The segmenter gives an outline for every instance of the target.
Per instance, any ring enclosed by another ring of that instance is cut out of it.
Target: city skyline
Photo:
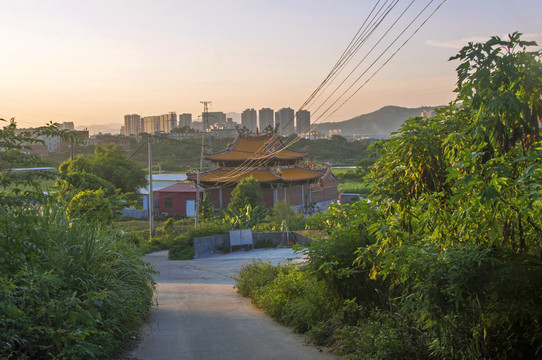
[[[0,60],[0,117],[6,119],[14,117],[21,127],[40,126],[47,122],[74,122],[76,127],[122,123],[126,114],[147,116],[172,112],[194,114],[194,122],[203,111],[200,100],[212,100],[212,111],[241,113],[246,108],[278,110],[288,106],[297,111],[329,72],[376,2],[345,1],[333,4],[323,1],[272,2],[260,1],[202,2],[190,1],[170,2],[130,1],[79,3],[63,0],[43,2],[22,0],[18,2],[2,1],[0,28],[5,35],[1,42],[6,53]],[[538,19],[542,13],[542,3],[533,0],[507,1],[476,0],[447,1],[391,61],[358,93],[333,115],[320,121],[343,121],[388,105],[411,107],[444,105],[454,98],[457,62],[447,60],[469,41],[486,41],[492,35],[504,36],[515,31],[524,32],[523,39],[542,42],[542,27]]]

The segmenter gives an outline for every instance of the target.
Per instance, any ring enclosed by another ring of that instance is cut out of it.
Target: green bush
[[[230,201],[228,205],[228,210],[233,211],[237,211],[241,209],[245,209],[250,204],[252,208],[256,209],[259,205],[264,206],[261,187],[259,182],[251,176],[241,180],[236,186],[232,192]]]
[[[351,205],[333,206],[325,213],[317,214],[309,220],[309,226],[324,235],[307,248],[308,265],[302,269],[281,266],[273,281],[253,291],[253,301],[278,319],[301,331],[307,330],[314,340],[332,346],[346,357],[358,359],[527,359],[542,358],[542,260],[541,256],[542,216],[542,134],[538,120],[541,113],[542,64],[539,50],[526,51],[536,43],[520,40],[521,33],[513,33],[505,40],[495,37],[482,44],[469,43],[454,59],[459,59],[457,101],[436,111],[436,117],[417,117],[407,120],[390,140],[375,143],[374,148],[380,156],[367,180],[372,182],[371,203],[357,202]],[[327,296],[328,309],[318,301],[322,298],[302,295],[313,289]]]
[[[63,209],[57,207],[55,202],[41,204],[34,203],[34,208],[26,207],[17,211],[15,207],[3,213],[0,230],[0,318],[0,358],[16,358],[101,359],[110,357],[119,352],[123,343],[134,333],[145,319],[151,307],[154,290],[153,271],[149,265],[142,262],[136,248],[99,226],[68,220]]]
[[[275,266],[260,261],[251,263],[243,268],[236,280],[237,291],[244,296],[251,296],[254,303],[265,310],[273,317],[285,324],[293,327],[295,331],[305,332],[313,326],[329,317],[334,306],[332,292],[324,282],[318,280],[308,271],[304,271],[299,266],[291,264]]]
[[[78,219],[89,222],[111,222],[113,218],[113,211],[111,203],[108,199],[104,197],[104,193],[102,189],[97,190],[85,190],[77,193],[71,200],[66,210],[67,215],[69,219]]]
[[[460,354],[466,358],[526,358],[538,352],[542,343],[542,330],[539,325],[542,317],[542,280],[538,275],[542,268],[540,257],[520,255],[508,251],[472,245],[452,248],[441,251],[433,244],[399,247],[372,258],[378,263],[378,274],[393,278],[393,286],[400,291],[394,301],[401,314],[412,321],[416,328],[423,329],[429,351],[438,358],[455,358]]]
[[[238,276],[235,277],[236,283],[235,287],[242,296],[250,297],[254,294],[256,290],[265,286],[275,279],[279,272],[279,268],[274,266],[269,262],[265,262],[258,260],[243,266]]]

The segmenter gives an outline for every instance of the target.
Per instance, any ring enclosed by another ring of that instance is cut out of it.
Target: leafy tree
[[[275,231],[282,230],[282,231],[289,230],[296,230],[297,226],[296,225],[303,222],[303,215],[297,213],[289,203],[285,200],[280,200],[276,202],[271,211],[270,222],[272,226]]]
[[[454,59],[460,59],[457,101],[438,111],[436,117],[430,119],[418,117],[409,119],[391,139],[373,146],[381,156],[369,174],[373,187],[372,203],[360,201],[351,205],[331,206],[326,213],[317,214],[310,219],[311,228],[323,231],[324,236],[310,244],[307,263],[285,280],[281,269],[272,269],[274,279],[252,290],[254,303],[263,305],[268,312],[285,321],[301,314],[306,318],[318,317],[319,311],[310,305],[320,303],[321,297],[311,295],[298,302],[294,297],[281,295],[274,289],[300,288],[292,280],[307,274],[315,276],[334,291],[325,295],[327,288],[318,292],[337,305],[330,313],[336,314],[332,319],[315,324],[308,333],[318,339],[336,339],[334,346],[351,358],[486,359],[527,359],[540,357],[542,346],[542,256],[542,143],[537,122],[540,114],[542,79],[540,52],[526,50],[533,42],[521,41],[519,33],[513,33],[506,42],[495,36],[483,44],[468,44]],[[252,279],[243,279],[244,283],[256,284],[271,273],[248,270],[257,275]],[[284,310],[284,304],[296,302],[295,310]]]
[[[340,144],[346,144],[347,142],[346,138],[340,135],[336,134],[333,134],[331,138],[332,141],[337,142]]]
[[[470,110],[473,118],[473,124],[472,131],[475,138],[482,142],[488,142],[487,150],[487,156],[492,155],[495,149],[506,152],[513,148],[519,142],[523,150],[530,148],[540,137],[539,119],[542,115],[542,63],[540,62],[541,50],[533,51],[527,51],[528,47],[538,45],[533,41],[525,41],[521,39],[521,33],[515,32],[509,36],[508,41],[495,36],[485,43],[470,43],[466,46],[455,56],[451,60],[459,59],[461,63],[457,69],[458,75],[458,100],[463,101],[464,107]]]
[[[94,156],[90,157],[80,156],[73,160],[69,160],[61,164],[59,169],[61,173],[68,174],[79,172],[85,172],[94,174],[114,185],[118,189],[123,193],[137,193],[140,188],[146,185],[147,182],[144,170],[134,161],[128,159],[122,147],[111,144],[108,147],[98,146],[95,151]]]
[[[102,189],[105,197],[114,197],[117,193],[113,184],[94,174],[82,172],[73,172],[68,175],[56,178],[55,185],[58,189],[60,195],[64,196],[73,191],[96,190]]]
[[[110,222],[113,217],[113,210],[110,202],[104,195],[104,191],[101,189],[97,190],[85,190],[77,193],[70,202],[66,210],[69,219],[81,219],[92,222]]]
[[[10,170],[17,167],[32,167],[45,164],[30,152],[32,144],[41,142],[36,136],[47,135],[69,139],[69,133],[59,131],[55,124],[27,132],[17,132],[14,120],[0,130],[0,159],[3,189],[0,193],[0,345],[0,359],[43,359],[47,358],[100,359],[114,357],[150,311],[154,289],[151,266],[141,263],[139,251],[119,239],[118,235],[96,224],[69,220],[63,207],[52,197],[44,194],[38,183],[41,178],[49,178],[53,175],[44,172],[21,174]]]
[[[60,164],[59,169],[60,174],[84,173],[92,173],[92,160],[89,156],[78,155],[75,159],[71,160],[67,160]]]
[[[247,205],[251,205],[252,208],[256,208],[260,205],[264,206],[262,192],[261,187],[259,183],[255,178],[251,176],[243,179],[239,182],[232,192],[230,201],[228,205],[228,210],[233,211],[237,211],[241,209],[245,209]]]
[[[59,131],[57,124],[52,124],[30,130],[18,131],[15,120],[12,118],[9,122],[4,119],[0,119],[0,121],[8,124],[0,128],[0,162],[0,185],[5,189],[9,188],[16,192],[20,192],[24,184],[38,189],[41,179],[53,179],[53,174],[49,171],[40,170],[29,172],[16,172],[12,170],[15,168],[22,168],[42,166],[48,166],[48,164],[32,151],[32,145],[42,145],[45,143],[40,138],[41,136],[58,137],[65,141],[73,140],[74,135],[68,131]]]
[[[259,224],[264,220],[269,211],[261,204],[253,208],[251,204],[248,204],[244,209],[242,208],[238,210],[226,210],[223,219],[223,223],[229,225],[233,229],[252,229]]]
[[[206,192],[204,196],[200,203],[200,218],[202,221],[206,221],[212,218],[213,217],[214,209],[214,203],[212,203],[209,199],[209,192]]]
[[[185,134],[196,133],[197,131],[188,126],[180,126],[171,130],[171,133],[180,134]]]

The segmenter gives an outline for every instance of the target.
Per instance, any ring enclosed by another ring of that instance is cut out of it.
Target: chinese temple
[[[214,164],[214,169],[200,173],[200,183],[205,192],[209,194],[209,199],[219,210],[228,206],[233,189],[242,179],[252,176],[261,184],[263,199],[267,207],[273,207],[276,202],[282,200],[287,200],[289,204],[301,210],[313,205],[317,208],[324,209],[332,202],[336,202],[338,195],[338,181],[329,168],[318,169],[313,166],[301,166],[301,161],[309,155],[308,150],[302,151],[295,151],[286,148],[275,130],[261,135],[252,135],[239,133],[236,139],[223,151],[217,153],[205,154],[204,158]],[[197,173],[188,173],[187,177],[189,181],[197,182]]]

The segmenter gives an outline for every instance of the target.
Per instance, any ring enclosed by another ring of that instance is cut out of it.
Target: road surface
[[[340,359],[338,357],[306,343],[306,338],[275,322],[261,311],[253,307],[249,299],[241,297],[233,288],[234,281],[231,277],[237,274],[242,265],[248,263],[254,258],[267,259],[275,264],[296,257],[291,249],[258,249],[188,261],[168,261],[166,251],[149,254],[144,259],[154,265],[160,273],[156,276],[157,288],[157,306],[152,311],[149,323],[144,327],[142,339],[137,348],[128,357],[133,359],[152,360],[178,359],[189,360],[244,360],[279,360],[290,359],[309,360]]]

